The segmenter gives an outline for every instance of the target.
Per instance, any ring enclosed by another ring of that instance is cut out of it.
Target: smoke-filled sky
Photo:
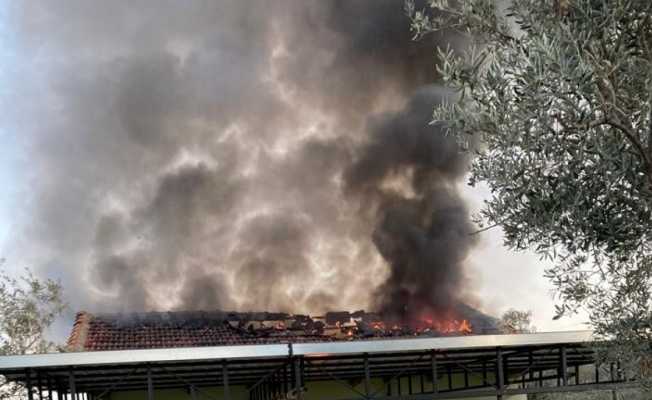
[[[427,125],[432,107],[448,95],[436,84],[434,45],[460,41],[443,34],[412,43],[401,0],[340,1],[327,0],[242,1],[100,1],[70,0],[62,2],[32,1],[3,3],[0,13],[2,97],[0,179],[5,195],[0,201],[0,249],[9,269],[28,265],[63,282],[73,309],[112,311],[182,309],[239,309],[320,313],[326,310],[380,309],[395,313],[398,304],[442,310],[461,300],[495,315],[509,306],[534,309],[539,327],[549,328],[552,305],[538,260],[530,255],[512,255],[500,246],[500,231],[472,237],[468,211],[477,207],[484,193],[463,187],[466,160],[436,126]],[[567,329],[570,321],[562,321],[557,328]]]

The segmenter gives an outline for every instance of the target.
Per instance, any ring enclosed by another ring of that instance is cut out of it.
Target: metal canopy
[[[446,397],[462,397],[466,393],[490,392],[501,395],[515,389],[508,387],[517,383],[525,389],[542,390],[547,382],[556,382],[558,387],[582,387],[579,368],[595,364],[594,350],[585,344],[593,338],[590,331],[579,331],[516,335],[495,335],[318,343],[208,347],[71,353],[0,357],[0,373],[8,379],[39,387],[60,393],[88,393],[90,397],[101,398],[104,394],[117,391],[185,388],[195,392],[205,387],[245,385],[252,400],[269,400],[293,391],[301,393],[307,382],[331,381],[351,387],[352,397],[377,398],[408,395],[416,398],[429,392],[429,398]],[[592,385],[603,385],[624,381],[612,365],[606,377],[598,372]],[[370,379],[382,379],[388,393],[370,393]],[[365,382],[365,390],[362,394],[350,382]],[[453,376],[463,376],[464,385],[454,381]]]
[[[76,366],[193,361],[224,359],[243,359],[275,357],[287,357],[289,353],[289,344],[275,344],[271,345],[245,345],[129,350],[59,353],[12,356],[0,356],[0,374],[4,369]],[[568,331],[530,334],[500,335],[476,335],[453,337],[421,338],[335,342],[307,343],[292,344],[292,354],[298,356],[311,356],[329,354],[381,353],[423,350],[465,349],[555,344],[561,343],[574,344],[588,343],[592,340],[592,331]]]

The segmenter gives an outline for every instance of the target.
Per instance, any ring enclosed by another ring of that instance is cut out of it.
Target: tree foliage
[[[522,311],[514,309],[508,309],[501,317],[499,324],[499,329],[504,333],[511,334],[534,333],[536,329],[531,325],[532,313],[531,311]]]
[[[0,272],[0,355],[16,355],[51,352],[56,349],[55,344],[47,340],[45,336],[48,329],[65,308],[60,284],[50,279],[41,280],[34,276],[30,271],[26,271],[25,275],[17,279]],[[0,375],[0,399],[17,398],[25,389],[14,384],[4,382],[4,378]]]
[[[431,0],[426,9],[417,9],[411,1],[405,3],[416,37],[442,29],[458,31],[468,38],[468,46],[462,53],[440,48],[438,69],[445,83],[458,93],[454,100],[435,109],[433,123],[444,125],[473,156],[469,184],[486,183],[493,194],[476,218],[483,228],[502,226],[507,246],[514,249],[533,249],[553,265],[545,272],[559,293],[558,317],[585,307],[597,336],[612,340],[610,351],[629,361],[628,367],[642,377],[650,368],[652,335],[651,290],[652,278],[651,225],[652,181],[652,2],[648,0],[515,0],[499,3],[492,0]]]

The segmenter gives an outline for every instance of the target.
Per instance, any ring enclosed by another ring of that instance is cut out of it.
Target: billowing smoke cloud
[[[464,159],[456,151],[455,144],[442,134],[434,134],[428,126],[428,110],[442,99],[435,90],[427,89],[415,94],[403,111],[384,116],[371,124],[371,141],[360,149],[361,155],[346,171],[347,190],[361,197],[377,221],[372,240],[390,267],[390,277],[378,288],[375,308],[392,318],[404,318],[414,321],[424,316],[449,315],[455,312],[461,299],[465,281],[463,263],[472,244],[472,229],[465,206],[460,200],[455,184],[465,171]]]
[[[321,312],[327,309],[370,307],[393,313],[426,305],[434,310],[448,308],[464,283],[463,262],[470,245],[468,217],[454,186],[464,172],[464,161],[451,141],[427,124],[432,106],[444,96],[434,85],[434,42],[449,39],[439,36],[412,43],[401,0],[338,1],[308,0],[269,2],[252,0],[95,2],[72,0],[65,3],[16,2],[9,11],[21,42],[17,59],[25,75],[23,93],[16,93],[16,125],[26,135],[32,160],[33,212],[19,246],[35,253],[35,261],[63,277],[74,306],[100,310],[191,309],[260,309],[300,312]]]

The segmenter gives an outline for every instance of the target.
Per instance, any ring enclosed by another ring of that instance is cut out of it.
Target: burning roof
[[[199,311],[195,312],[161,312],[114,314],[92,314],[85,312],[78,313],[68,343],[69,349],[73,351],[91,351],[231,345],[337,341],[344,340],[359,340],[394,337],[441,336],[495,333],[495,320],[482,314],[471,315],[466,319],[440,321],[431,319],[410,323],[384,322],[378,314],[363,311],[349,312],[329,312],[322,316],[295,315],[286,313],[254,312]]]

